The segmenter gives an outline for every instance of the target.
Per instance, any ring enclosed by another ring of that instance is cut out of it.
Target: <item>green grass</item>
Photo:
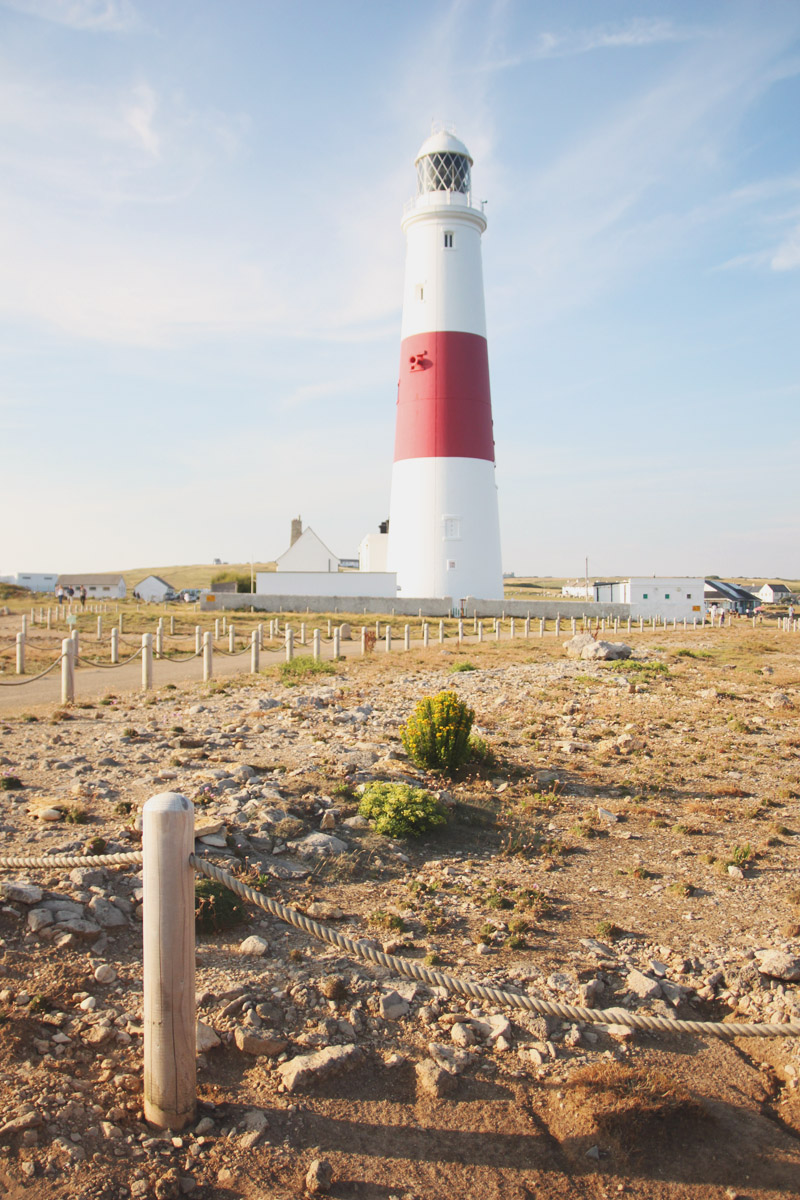
[[[332,663],[314,659],[313,656],[300,655],[289,662],[282,663],[279,668],[280,679],[286,686],[293,686],[298,683],[317,676],[335,674],[336,668]]]

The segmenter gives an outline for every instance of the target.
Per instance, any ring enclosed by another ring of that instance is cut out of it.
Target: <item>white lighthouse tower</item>
[[[436,132],[423,144],[416,158],[417,194],[407,207],[402,221],[407,243],[394,465],[392,478],[387,569],[397,573],[399,597],[452,597],[454,604],[467,597],[502,599],[503,590],[480,240],[487,223],[482,209],[473,206],[471,191],[471,158],[466,147],[449,132]]]

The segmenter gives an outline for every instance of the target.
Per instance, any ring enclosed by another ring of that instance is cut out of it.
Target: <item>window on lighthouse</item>
[[[453,233],[448,231],[444,233],[444,248],[453,248],[454,242],[454,237]]]

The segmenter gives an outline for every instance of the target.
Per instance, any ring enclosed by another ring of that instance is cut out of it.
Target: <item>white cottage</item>
[[[785,602],[793,594],[786,585],[779,583],[765,583],[757,593],[758,597],[765,603],[771,604]]]
[[[176,592],[173,586],[162,578],[156,575],[150,575],[135,585],[134,591],[137,597],[146,602],[162,602],[167,594]]]
[[[311,528],[307,527],[293,542],[288,550],[276,559],[276,572],[338,572],[340,568],[340,559],[332,553]]]
[[[59,575],[56,585],[64,588],[71,587],[77,593],[81,587],[85,587],[89,599],[123,599],[126,594],[126,584],[123,576],[118,574],[88,574],[79,574]]]

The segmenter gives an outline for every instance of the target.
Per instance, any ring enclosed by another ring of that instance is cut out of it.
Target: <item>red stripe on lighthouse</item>
[[[401,358],[397,408],[395,460],[430,457],[483,459],[494,462],[494,447],[489,379],[487,343],[484,337],[471,333],[438,331],[410,336],[401,342]]]

